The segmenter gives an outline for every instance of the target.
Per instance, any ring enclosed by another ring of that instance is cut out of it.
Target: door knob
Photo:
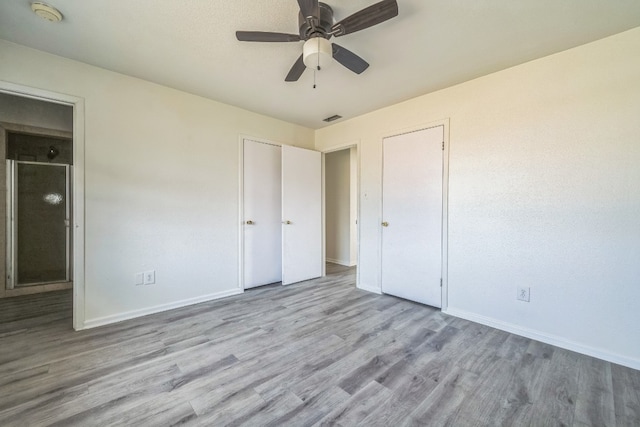
[[[387,222],[382,222],[382,226],[384,227],[388,227],[389,225],[389,223]]]
[[[253,225],[255,223],[251,220],[249,220],[245,222],[247,223],[245,224],[249,225]]]
[[[282,223],[288,225],[292,224],[292,222],[288,220],[287,221],[283,221]]]

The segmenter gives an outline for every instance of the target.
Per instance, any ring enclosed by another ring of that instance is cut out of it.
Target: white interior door
[[[289,284],[322,276],[322,208],[321,153],[310,150],[287,146],[282,146],[282,236],[283,248],[282,261],[283,285]]]
[[[282,276],[281,172],[281,147],[244,139],[243,185],[244,269],[244,289],[282,281]]]
[[[443,126],[423,130],[383,139],[383,192],[382,255],[382,292],[436,307],[441,307],[442,230],[443,194],[442,182],[443,160]]]

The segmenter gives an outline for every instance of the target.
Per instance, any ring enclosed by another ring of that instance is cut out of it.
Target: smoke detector
[[[59,22],[62,20],[62,16],[61,12],[56,9],[56,8],[41,2],[33,2],[31,5],[31,9],[35,14],[44,19],[53,22]]]

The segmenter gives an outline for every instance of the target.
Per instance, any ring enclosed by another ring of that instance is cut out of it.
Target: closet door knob
[[[288,220],[287,221],[283,221],[282,223],[288,225],[292,224],[292,222]]]
[[[382,222],[382,226],[384,227],[388,227],[389,225],[389,223],[387,222]]]
[[[247,223],[245,224],[249,225],[253,225],[255,223],[251,220],[249,220],[245,222]]]

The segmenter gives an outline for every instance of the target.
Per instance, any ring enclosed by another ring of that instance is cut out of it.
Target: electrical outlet
[[[519,287],[521,286],[517,287],[517,300],[528,302],[530,301],[530,288],[528,287]]]
[[[155,282],[155,270],[152,270],[144,272],[144,285],[148,285],[156,283]]]
[[[135,274],[135,279],[134,283],[136,286],[139,285],[143,285],[144,283],[144,273],[140,272]]]

